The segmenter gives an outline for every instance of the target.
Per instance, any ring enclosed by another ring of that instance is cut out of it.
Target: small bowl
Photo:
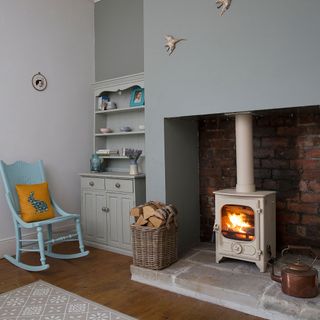
[[[129,132],[133,130],[129,127],[127,126],[126,126],[122,127],[120,129],[121,132]]]
[[[139,130],[145,130],[145,125],[140,125],[138,126]]]
[[[114,131],[110,128],[100,128],[100,132],[104,134],[107,133],[111,133]]]

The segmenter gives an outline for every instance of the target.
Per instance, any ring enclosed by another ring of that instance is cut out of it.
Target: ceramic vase
[[[102,168],[102,165],[103,159],[100,158],[97,154],[93,154],[90,160],[90,170],[94,172],[100,172]]]
[[[136,164],[130,164],[129,167],[129,174],[132,175],[137,175],[138,173],[138,165]]]

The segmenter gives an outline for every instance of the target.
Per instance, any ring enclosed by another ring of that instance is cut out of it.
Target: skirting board
[[[119,248],[111,247],[107,245],[98,243],[97,242],[93,242],[85,240],[85,242],[84,240],[85,245],[96,248],[108,251],[115,253],[122,254],[122,255],[131,256],[133,255],[132,252],[124,249]]]
[[[15,255],[16,245],[16,238],[14,237],[9,237],[11,238],[0,239],[0,259],[1,257],[2,259],[5,254],[11,255]],[[65,232],[75,227],[74,226],[73,224],[68,223],[62,226],[55,227],[53,231],[54,235],[56,233]],[[31,232],[33,233],[28,233],[23,235],[23,238],[28,239],[36,239],[37,237],[37,233],[35,232]]]

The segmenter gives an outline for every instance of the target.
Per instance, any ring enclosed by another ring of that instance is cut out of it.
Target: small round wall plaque
[[[32,78],[32,84],[35,89],[39,91],[42,91],[46,89],[47,87],[47,80],[44,75],[39,72],[40,73],[35,74]]]

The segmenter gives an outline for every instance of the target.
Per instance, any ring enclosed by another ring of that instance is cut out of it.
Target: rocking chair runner
[[[46,256],[61,259],[72,259],[87,256],[90,251],[85,251],[83,241],[80,222],[80,215],[68,213],[61,209],[51,197],[51,203],[57,214],[54,218],[29,223],[22,220],[19,214],[19,202],[17,193],[15,188],[16,184],[38,184],[46,181],[42,161],[38,161],[32,164],[20,161],[13,164],[9,165],[0,160],[0,172],[5,185],[6,198],[8,205],[12,214],[16,236],[16,256],[14,257],[7,255],[3,257],[16,266],[29,271],[41,271],[49,268],[49,264],[46,264]],[[60,222],[74,220],[76,225],[76,233],[71,234],[53,239],[52,232],[52,225]],[[78,240],[79,244],[80,252],[73,254],[60,254],[52,252],[52,245],[60,242],[75,241]],[[41,265],[37,266],[29,265],[21,262],[21,252],[39,252]],[[21,228],[36,228],[37,234],[37,239],[22,239]],[[32,249],[23,246],[24,242],[29,244],[33,242],[38,242],[38,248]],[[47,232],[48,236],[46,240],[44,238],[44,227],[47,227]]]

